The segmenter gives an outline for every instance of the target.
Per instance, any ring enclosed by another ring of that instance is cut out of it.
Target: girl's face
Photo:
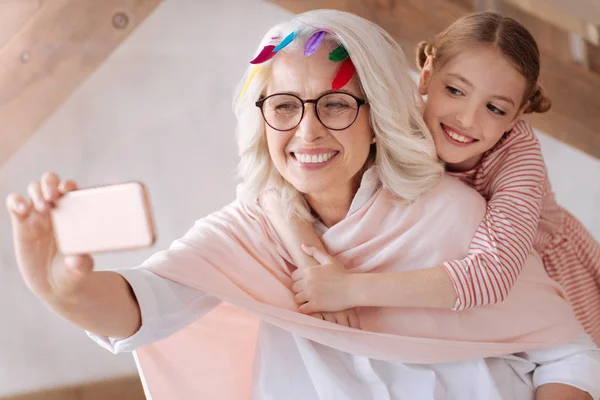
[[[511,130],[527,105],[520,107],[527,82],[524,76],[495,48],[476,48],[461,53],[449,61],[440,69],[433,72],[430,58],[424,66],[420,77],[419,88],[420,95],[428,95],[424,110],[424,119],[432,134],[436,145],[438,156],[446,163],[449,170],[462,171],[475,167],[481,159],[483,154],[497,143],[505,133]]]

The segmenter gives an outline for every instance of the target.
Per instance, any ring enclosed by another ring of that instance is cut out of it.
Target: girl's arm
[[[502,302],[511,290],[529,255],[537,231],[546,176],[546,169],[539,142],[529,124],[519,121],[505,143],[485,160],[483,179],[475,187],[481,194],[488,193],[486,213],[471,244],[466,258],[448,261],[437,267],[415,271],[381,274],[386,276],[363,277],[370,282],[359,286],[372,288],[363,296],[369,296],[374,306],[410,306],[445,308],[460,310]],[[397,291],[412,294],[411,298]],[[454,294],[453,301],[450,296],[451,290]]]
[[[476,182],[475,187],[481,194],[488,194],[486,214],[475,235],[466,258],[460,260],[448,261],[443,264],[453,283],[457,294],[457,299],[453,309],[459,310],[502,302],[506,297],[514,284],[524,265],[532,248],[539,222],[544,186],[547,175],[540,145],[530,125],[520,120],[515,126],[510,136],[502,146],[489,156],[484,167],[481,182]]]
[[[486,213],[472,241],[467,257],[459,260],[450,260],[439,266],[412,271],[366,274],[352,277],[353,287],[360,287],[359,291],[351,289],[346,292],[360,295],[359,303],[354,306],[385,306],[451,308],[459,310],[501,302],[505,299],[522,269],[532,248],[539,220],[546,170],[539,143],[530,126],[522,121],[514,127],[514,132],[503,145],[497,154],[491,154],[484,167],[490,170],[485,172],[483,182],[477,185],[480,192],[491,193],[488,200]],[[297,256],[303,256],[299,250],[302,243],[322,249],[316,233],[309,224],[281,224],[279,228],[289,249],[298,250]]]
[[[283,215],[277,198],[272,194],[268,194],[262,198],[263,208],[276,231],[296,266],[300,268],[319,264],[316,260],[302,250],[301,245],[306,243],[313,247],[325,252],[324,247],[319,237],[310,222],[299,220],[288,221]],[[360,329],[360,323],[355,309],[341,309],[334,312],[321,311],[321,312],[309,313],[314,317],[338,324]]]

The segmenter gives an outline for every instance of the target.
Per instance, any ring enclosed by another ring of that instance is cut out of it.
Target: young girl
[[[563,287],[580,322],[596,343],[600,345],[600,246],[575,218],[556,203],[548,178],[539,143],[530,125],[519,119],[524,113],[548,111],[550,104],[537,82],[540,66],[538,46],[530,33],[517,22],[494,13],[484,12],[464,17],[436,36],[431,43],[422,42],[417,49],[417,61],[421,71],[418,91],[427,97],[423,115],[436,143],[438,155],[446,164],[448,172],[476,190],[488,201],[487,212],[471,244],[467,257],[430,268],[391,274],[352,274],[321,250],[322,246],[311,224],[301,222],[289,224],[277,213],[273,213],[273,222],[298,266],[315,265],[312,255],[321,265],[301,268],[294,273],[296,300],[307,313],[340,311],[356,305],[450,308],[457,311],[502,302],[509,293],[532,249],[539,253],[549,275]],[[361,301],[353,301],[360,295]]]

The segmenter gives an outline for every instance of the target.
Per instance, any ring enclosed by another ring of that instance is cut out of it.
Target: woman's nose
[[[296,129],[296,135],[302,138],[307,142],[311,142],[319,138],[324,136],[326,133],[326,128],[322,125],[317,116],[316,109],[314,105],[309,103],[305,105],[305,109],[303,117],[300,123]]]

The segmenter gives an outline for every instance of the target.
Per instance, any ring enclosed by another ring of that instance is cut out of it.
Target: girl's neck
[[[451,172],[462,172],[471,170],[478,166],[481,161],[484,155],[482,154],[471,158],[458,163],[446,163],[446,169]]]

